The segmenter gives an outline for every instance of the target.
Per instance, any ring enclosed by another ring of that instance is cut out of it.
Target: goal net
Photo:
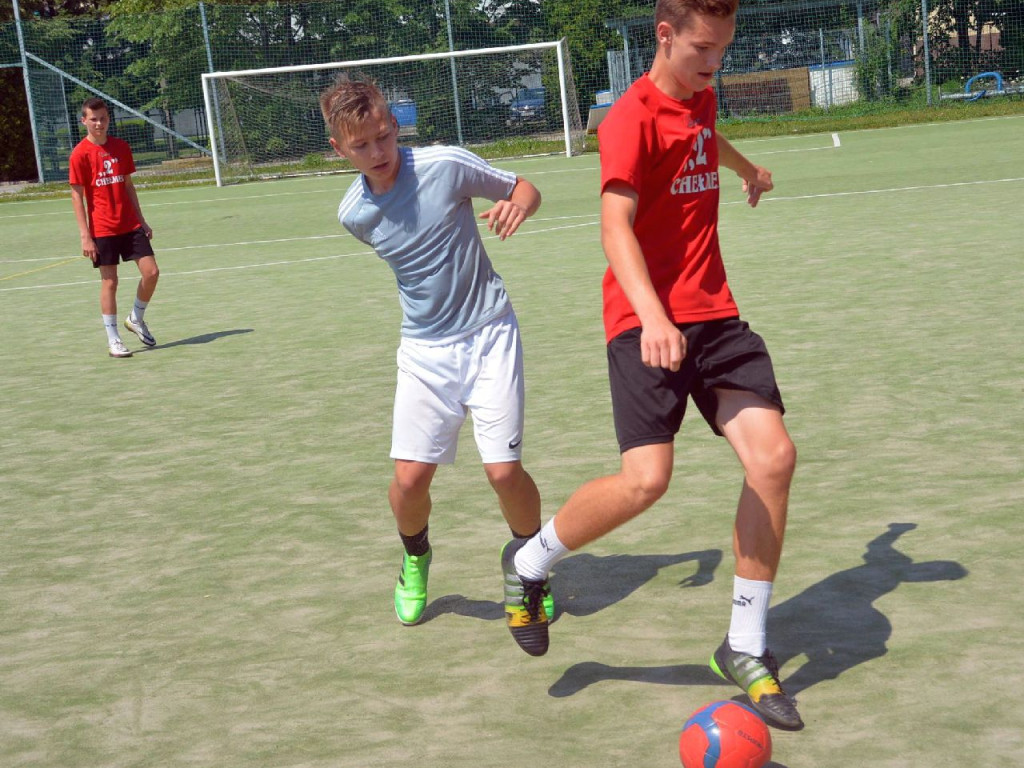
[[[318,103],[319,95],[342,75],[373,79],[387,99],[398,122],[400,139],[405,145],[454,144],[468,147],[489,158],[551,153],[580,154],[585,138],[565,39],[553,42],[375,59],[202,74],[202,84],[218,186],[235,180],[347,170],[350,166],[331,151]]]

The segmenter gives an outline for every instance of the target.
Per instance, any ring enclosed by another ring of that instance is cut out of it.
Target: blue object
[[[392,115],[396,118],[399,128],[411,128],[416,126],[417,118],[417,106],[414,101],[407,99],[402,99],[389,104]]]
[[[976,100],[983,97],[988,93],[987,89],[983,89],[979,92],[975,94],[971,94],[971,87],[974,82],[982,78],[986,78],[991,77],[995,79],[996,88],[996,92],[1000,92],[1004,91],[1002,75],[998,72],[984,72],[973,76],[966,81],[965,86],[965,93],[969,95],[969,100]]]

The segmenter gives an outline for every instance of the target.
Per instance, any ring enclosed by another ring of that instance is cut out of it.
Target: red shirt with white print
[[[74,148],[70,156],[69,183],[83,187],[88,215],[90,233],[93,238],[124,234],[133,231],[141,225],[127,191],[127,181],[135,169],[132,152],[127,142],[109,135],[102,146],[85,138]]]
[[[623,182],[637,192],[638,198],[633,227],[655,289],[670,318],[676,323],[699,322],[740,315],[728,285],[718,240],[719,162],[715,130],[716,98],[710,87],[685,100],[673,99],[658,89],[645,73],[618,99],[598,129],[601,164],[601,192],[612,182]],[[608,341],[624,331],[642,325],[610,268],[603,280],[605,330]]]

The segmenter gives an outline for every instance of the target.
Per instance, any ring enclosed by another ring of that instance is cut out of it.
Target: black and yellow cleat
[[[518,645],[527,653],[533,656],[542,656],[547,652],[549,645],[549,619],[545,606],[545,599],[549,593],[547,581],[534,581],[521,579],[515,570],[514,559],[515,553],[526,543],[525,539],[513,539],[502,548],[501,561],[504,580],[504,593],[505,615],[508,628]]]
[[[766,649],[763,655],[758,657],[732,650],[727,637],[713,654],[710,661],[710,668],[722,678],[736,684],[745,691],[752,705],[767,722],[783,729],[800,730],[804,725],[794,702],[783,690],[778,677],[779,670],[778,663],[771,651]]]

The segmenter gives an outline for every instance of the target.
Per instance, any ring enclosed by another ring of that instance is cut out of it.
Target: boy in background
[[[472,415],[476,444],[514,541],[524,541],[540,529],[540,496],[534,481],[522,466],[524,414],[523,360],[518,323],[501,277],[495,272],[482,243],[472,205],[473,198],[487,198],[495,205],[479,215],[502,241],[539,207],[541,195],[529,181],[495,168],[471,152],[457,147],[399,148],[397,123],[379,89],[370,83],[344,79],[321,95],[320,104],[334,150],[361,172],[339,203],[339,220],[357,239],[373,248],[395,273],[403,315],[393,418],[392,450],[395,471],[387,494],[405,551],[393,598],[397,617],[405,626],[420,622],[427,600],[427,583],[432,554],[427,528],[431,507],[430,486],[438,465],[455,462],[458,432],[468,414]],[[546,579],[536,589],[537,600],[551,601]],[[530,610],[520,609],[520,623],[530,622]]]
[[[728,285],[718,242],[719,165],[739,175],[751,207],[773,186],[770,172],[753,164],[715,131],[716,100],[710,84],[733,37],[738,0],[658,0],[655,10],[656,55],[649,73],[638,79],[614,105],[600,127],[602,244],[610,267],[604,278],[604,316],[614,421],[621,454],[620,473],[588,482],[578,489],[535,538],[506,549],[506,577],[528,586],[543,581],[558,559],[618,527],[650,507],[666,492],[673,471],[674,445],[690,396],[712,430],[728,441],[745,470],[733,533],[735,568],[730,628],[710,660],[713,671],[743,688],[760,714],[777,727],[796,729],[803,725],[794,703],[781,688],[776,660],[766,644],[767,612],[780,559],[796,451],[783,422],[783,405],[765,343],[742,320]],[[535,635],[547,634],[543,620],[533,627]]]
[[[91,98],[82,103],[81,120],[88,133],[71,152],[69,174],[73,206],[80,233],[83,256],[90,258],[100,274],[101,283],[100,298],[101,312],[108,339],[109,356],[117,358],[131,357],[132,353],[122,341],[118,330],[116,296],[118,284],[118,265],[120,261],[135,261],[141,274],[132,311],[125,320],[125,327],[137,335],[144,346],[153,347],[156,342],[143,318],[157,285],[159,271],[150,242],[154,231],[145,221],[131,176],[135,169],[131,148],[125,141],[108,135],[110,119],[108,107],[101,99]]]

